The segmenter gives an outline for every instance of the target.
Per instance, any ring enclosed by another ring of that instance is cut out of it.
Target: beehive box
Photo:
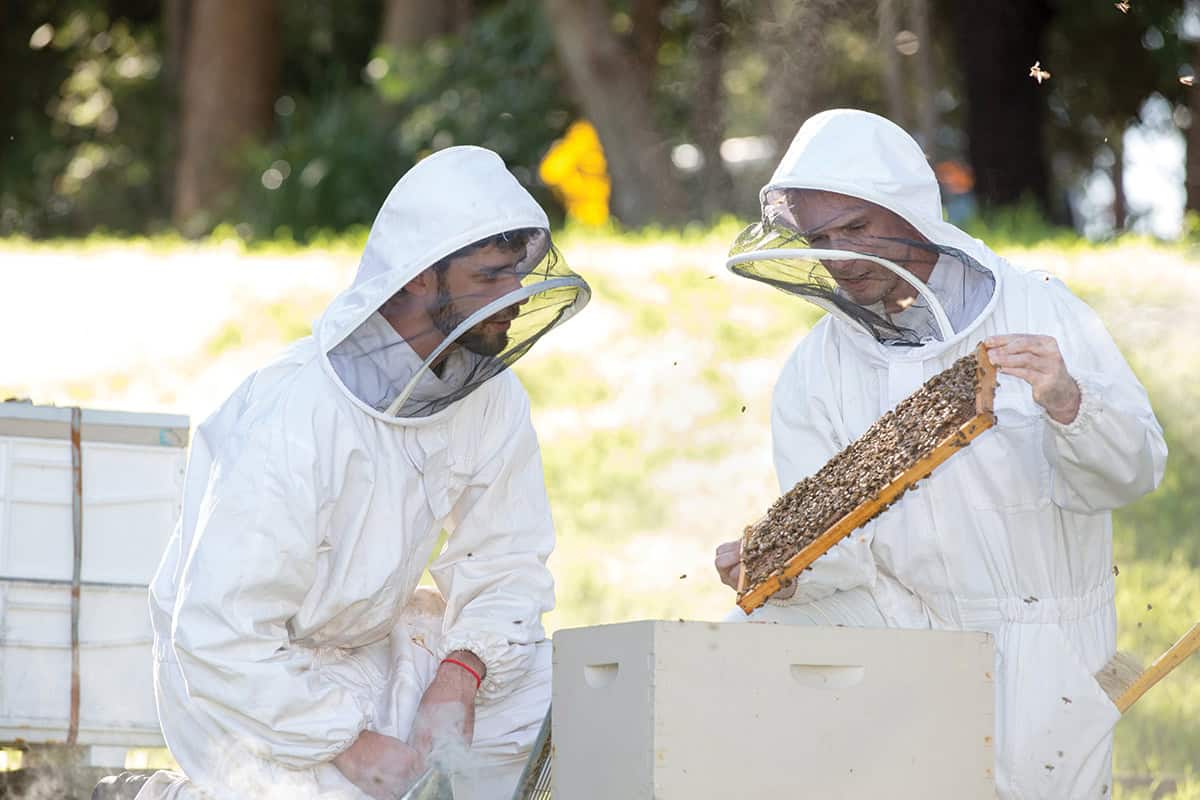
[[[854,530],[882,513],[912,487],[994,424],[993,404],[997,375],[982,344],[972,353],[932,378],[812,475],[804,479],[773,504],[764,517],[744,530],[737,604],[748,614]]]
[[[67,741],[72,719],[72,650],[78,653],[79,672],[75,743],[93,747],[92,759],[110,759],[106,766],[122,766],[127,748],[163,746],[154,701],[152,674],[152,639],[146,590],[179,512],[189,421],[182,416],[85,410],[80,413],[82,549],[75,551],[71,409],[3,402],[0,406],[0,742],[54,743]],[[80,612],[76,636],[72,634],[72,588],[78,560]]]
[[[555,635],[553,683],[554,796],[576,800],[695,800],[701,798],[811,797],[832,800],[884,797],[894,800],[993,800],[993,643],[988,633],[804,627],[764,624],[647,621],[558,631]]]

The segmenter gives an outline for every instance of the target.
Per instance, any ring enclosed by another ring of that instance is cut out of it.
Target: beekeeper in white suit
[[[1110,512],[1156,488],[1163,474],[1167,449],[1146,395],[1094,312],[1046,273],[1020,271],[942,218],[938,186],[920,148],[902,129],[880,117],[853,109],[816,114],[803,125],[761,196],[764,220],[741,235],[727,263],[733,271],[807,298],[830,312],[805,336],[785,366],[773,398],[772,439],[781,492],[811,474],[922,383],[983,343],[1001,372],[995,403],[998,425],[934,472],[929,480],[830,552],[755,616],[790,623],[979,630],[993,634],[997,649],[996,784],[1001,799],[1102,798],[1111,788],[1111,729],[1119,714],[1092,676],[1114,655],[1116,626]],[[738,542],[720,546],[715,563],[724,581],[736,585]]]
[[[158,706],[165,739],[186,776],[161,772],[142,789],[139,798],[390,798],[399,796],[439,754],[450,760],[457,798],[509,798],[549,702],[550,655],[540,618],[554,603],[553,580],[545,564],[555,539],[527,395],[509,365],[547,331],[576,313],[590,297],[586,283],[568,270],[550,244],[547,216],[493,152],[469,146],[437,151],[400,178],[375,220],[352,286],[332,301],[310,336],[246,380],[196,434],[187,471],[182,516],[151,588]],[[441,595],[416,591],[431,556],[431,572]],[[442,530],[449,532],[444,551],[434,553]]]

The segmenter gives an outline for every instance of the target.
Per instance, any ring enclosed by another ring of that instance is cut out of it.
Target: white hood
[[[760,202],[773,189],[816,189],[863,199],[883,207],[902,217],[933,243],[962,249],[982,262],[982,251],[990,252],[983,243],[943,220],[940,192],[935,176],[924,153],[914,139],[898,125],[878,115],[855,109],[832,109],[813,116],[802,125],[769,181],[760,193]]]
[[[396,183],[374,221],[352,285],[333,300],[313,329],[316,341],[330,374],[367,413],[394,421],[402,399],[426,400],[455,393],[457,398],[499,372],[524,352],[542,333],[569,318],[584,306],[591,294],[585,282],[565,269],[551,250],[548,270],[531,271],[513,301],[524,301],[546,289],[558,289],[562,295],[550,309],[540,308],[548,322],[531,341],[494,359],[452,349],[437,376],[428,367],[467,325],[455,330],[435,353],[422,360],[376,311],[422,271],[465,247],[498,234],[525,229],[542,230],[541,249],[528,255],[531,262],[541,260],[549,246],[549,221],[544,211],[506,168],[499,155],[480,147],[464,146],[444,149],[419,162]],[[507,303],[498,301],[488,312],[499,311]]]
[[[375,218],[352,285],[332,301],[313,331],[321,351],[327,353],[360,325],[396,292],[425,269],[447,255],[488,236],[520,228],[550,229],[545,212],[507,169],[497,153],[475,146],[459,146],[438,151],[415,165],[395,185]]]
[[[918,144],[901,128],[883,117],[855,109],[837,109],[819,113],[806,121],[796,135],[771,178],[759,195],[765,214],[770,195],[778,190],[807,189],[831,192],[868,201],[889,210],[905,220],[942,252],[942,260],[972,261],[992,276],[996,284],[1000,283],[1003,260],[982,243],[942,219],[940,191],[934,174]],[[916,287],[929,302],[933,316],[942,320],[953,315],[955,302],[940,296],[940,303],[932,298],[939,287],[921,283],[895,264],[889,266]],[[955,341],[968,333],[991,309],[995,302],[984,302],[962,323],[953,325],[953,334],[942,336],[944,342]],[[984,297],[994,298],[996,293],[986,287]],[[822,252],[811,249],[810,256]]]

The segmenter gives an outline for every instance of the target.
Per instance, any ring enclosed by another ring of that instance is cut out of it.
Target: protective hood
[[[732,247],[726,266],[733,272],[799,295],[884,344],[915,346],[957,338],[982,317],[995,293],[999,258],[978,241],[943,220],[937,181],[919,146],[905,131],[882,117],[862,111],[841,109],[824,112],[805,121],[760,197],[763,219],[743,232]],[[888,210],[912,227],[907,234],[883,232],[855,221],[870,204]],[[826,207],[812,200],[813,191],[842,196]]]
[[[352,285],[333,300],[314,328],[314,336],[332,376],[370,414],[392,420],[425,418],[444,410],[511,365],[543,335],[578,312],[591,297],[587,283],[568,269],[551,242],[546,214],[492,151],[470,146],[444,149],[419,162],[396,183],[375,219]]]

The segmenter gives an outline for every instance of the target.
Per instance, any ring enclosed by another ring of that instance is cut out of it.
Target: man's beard
[[[516,308],[507,308],[467,330],[453,343],[469,351],[485,357],[496,357],[508,347],[509,339],[506,329],[489,331],[486,326],[491,322],[510,321],[516,317]],[[438,330],[446,337],[470,315],[461,311],[450,294],[443,277],[439,272],[437,279],[438,285],[436,300],[430,312],[431,317]]]

